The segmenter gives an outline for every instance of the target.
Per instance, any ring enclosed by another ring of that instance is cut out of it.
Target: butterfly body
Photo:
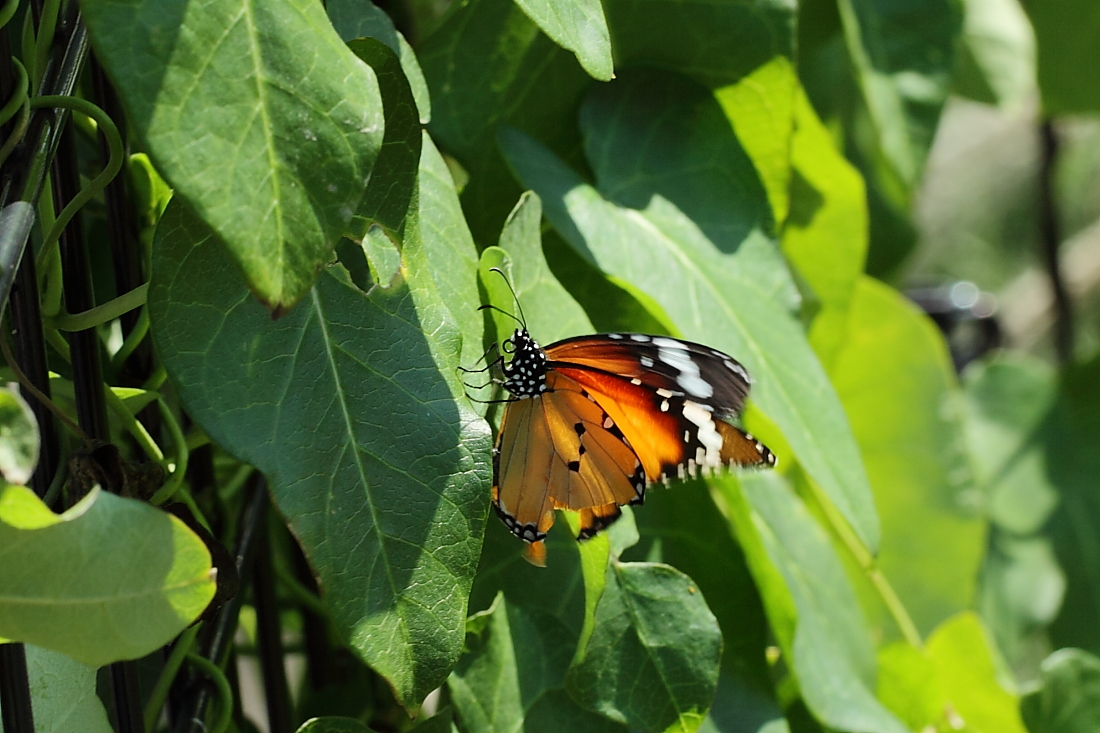
[[[604,334],[566,339],[543,348],[521,327],[503,345],[512,358],[503,365],[504,389],[510,394],[494,452],[493,506],[509,530],[530,544],[529,559],[540,564],[545,552],[542,545],[558,508],[579,511],[581,540],[592,536],[619,518],[622,505],[643,503],[647,485],[713,472],[727,466],[773,466],[776,458],[761,442],[725,421],[741,412],[751,381],[744,367],[724,353],[699,344],[646,334]]]

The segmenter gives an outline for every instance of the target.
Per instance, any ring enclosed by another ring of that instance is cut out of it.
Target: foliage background
[[[117,694],[96,696],[96,669],[134,658],[147,730],[174,728],[197,679],[219,682],[208,720],[214,730],[417,731],[1093,731],[1100,721],[1097,326],[1100,194],[1100,18],[1090,0],[603,0],[264,1],[85,0],[79,4],[93,49],[125,111],[112,122],[86,106],[74,112],[75,148],[92,196],[79,213],[98,310],[83,312],[61,282],[76,276],[58,241],[65,201],[37,200],[34,248],[55,409],[81,422],[60,436],[65,454],[89,449],[78,370],[63,332],[94,333],[111,413],[106,433],[127,459],[160,465],[168,479],[146,494],[87,493],[48,475],[42,497],[27,489],[41,447],[32,414],[14,390],[0,394],[0,637],[24,643],[37,731],[123,728]],[[520,544],[490,514],[491,389],[465,386],[458,373],[515,324],[476,310],[485,301],[512,312],[515,303],[491,267],[506,269],[535,336],[543,343],[591,331],[628,330],[688,337],[734,354],[756,378],[744,424],[780,457],[780,469],[656,488],[605,535],[579,545],[559,520],[545,570],[524,563]],[[121,168],[149,286],[126,295],[110,272],[104,245],[112,215],[96,175]],[[30,91],[53,72],[46,62],[60,6],[8,3],[1,19]],[[274,509],[233,603],[218,556],[241,542],[264,476]],[[218,618],[237,631],[230,648],[204,662]],[[125,363],[147,337],[156,348],[136,385]],[[17,147],[4,175],[36,158]],[[190,523],[158,509],[185,503]],[[101,157],[96,135],[117,143]],[[100,99],[87,80],[77,96]]]

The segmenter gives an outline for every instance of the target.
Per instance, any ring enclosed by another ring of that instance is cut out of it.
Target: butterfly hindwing
[[[553,520],[552,509],[581,510],[581,537],[590,536],[612,522],[620,515],[619,505],[639,502],[644,495],[646,476],[641,462],[609,414],[574,381],[559,373],[550,373],[547,379],[548,390],[540,398],[519,400],[509,405],[498,439],[494,505],[511,532],[530,542],[542,541]]]
[[[703,345],[668,337],[623,333],[615,333],[566,339],[551,345],[545,350],[552,369],[564,365],[573,365],[595,369],[617,376],[640,381],[644,385],[672,392],[698,404],[709,406],[722,417],[740,414],[751,383],[747,370],[736,360],[724,353]]]

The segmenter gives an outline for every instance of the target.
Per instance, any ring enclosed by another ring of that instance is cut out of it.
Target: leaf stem
[[[150,695],[144,711],[144,729],[149,732],[156,730],[156,724],[167,699],[169,690],[183,662],[191,648],[202,624],[197,623],[182,632],[175,643]]]
[[[149,501],[154,505],[159,505],[170,499],[176,492],[182,484],[186,472],[189,459],[189,453],[187,442],[177,421],[163,399],[158,398],[157,402],[164,424],[167,428],[176,452],[175,467],[167,481],[153,496]]]
[[[74,314],[61,312],[49,320],[49,325],[59,330],[71,332],[87,330],[121,317],[125,313],[139,308],[145,304],[148,288],[148,282],[120,296],[93,308]]]
[[[924,647],[920,633],[905,607],[885,576],[877,566],[876,560],[863,544],[838,511],[827,499],[818,485],[806,475],[805,479],[813,499],[826,518],[832,530],[862,569],[880,597],[906,641],[915,648],[920,649]]]
[[[214,683],[217,693],[219,703],[216,717],[209,729],[210,733],[223,733],[228,728],[233,710],[233,697],[231,688],[225,675],[219,667],[211,661],[197,654],[188,654],[187,659],[189,663],[197,667]]]

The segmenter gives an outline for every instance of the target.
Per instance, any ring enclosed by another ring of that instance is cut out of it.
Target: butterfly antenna
[[[525,323],[514,315],[494,305],[486,304],[479,307],[478,310],[491,309],[511,318],[521,325],[525,330],[526,328]]]
[[[522,306],[509,280],[501,268],[497,267],[493,267],[489,269],[498,273],[503,279],[510,291],[516,304],[520,314],[520,318],[518,320],[526,331],[526,323],[525,314],[523,313]]]

